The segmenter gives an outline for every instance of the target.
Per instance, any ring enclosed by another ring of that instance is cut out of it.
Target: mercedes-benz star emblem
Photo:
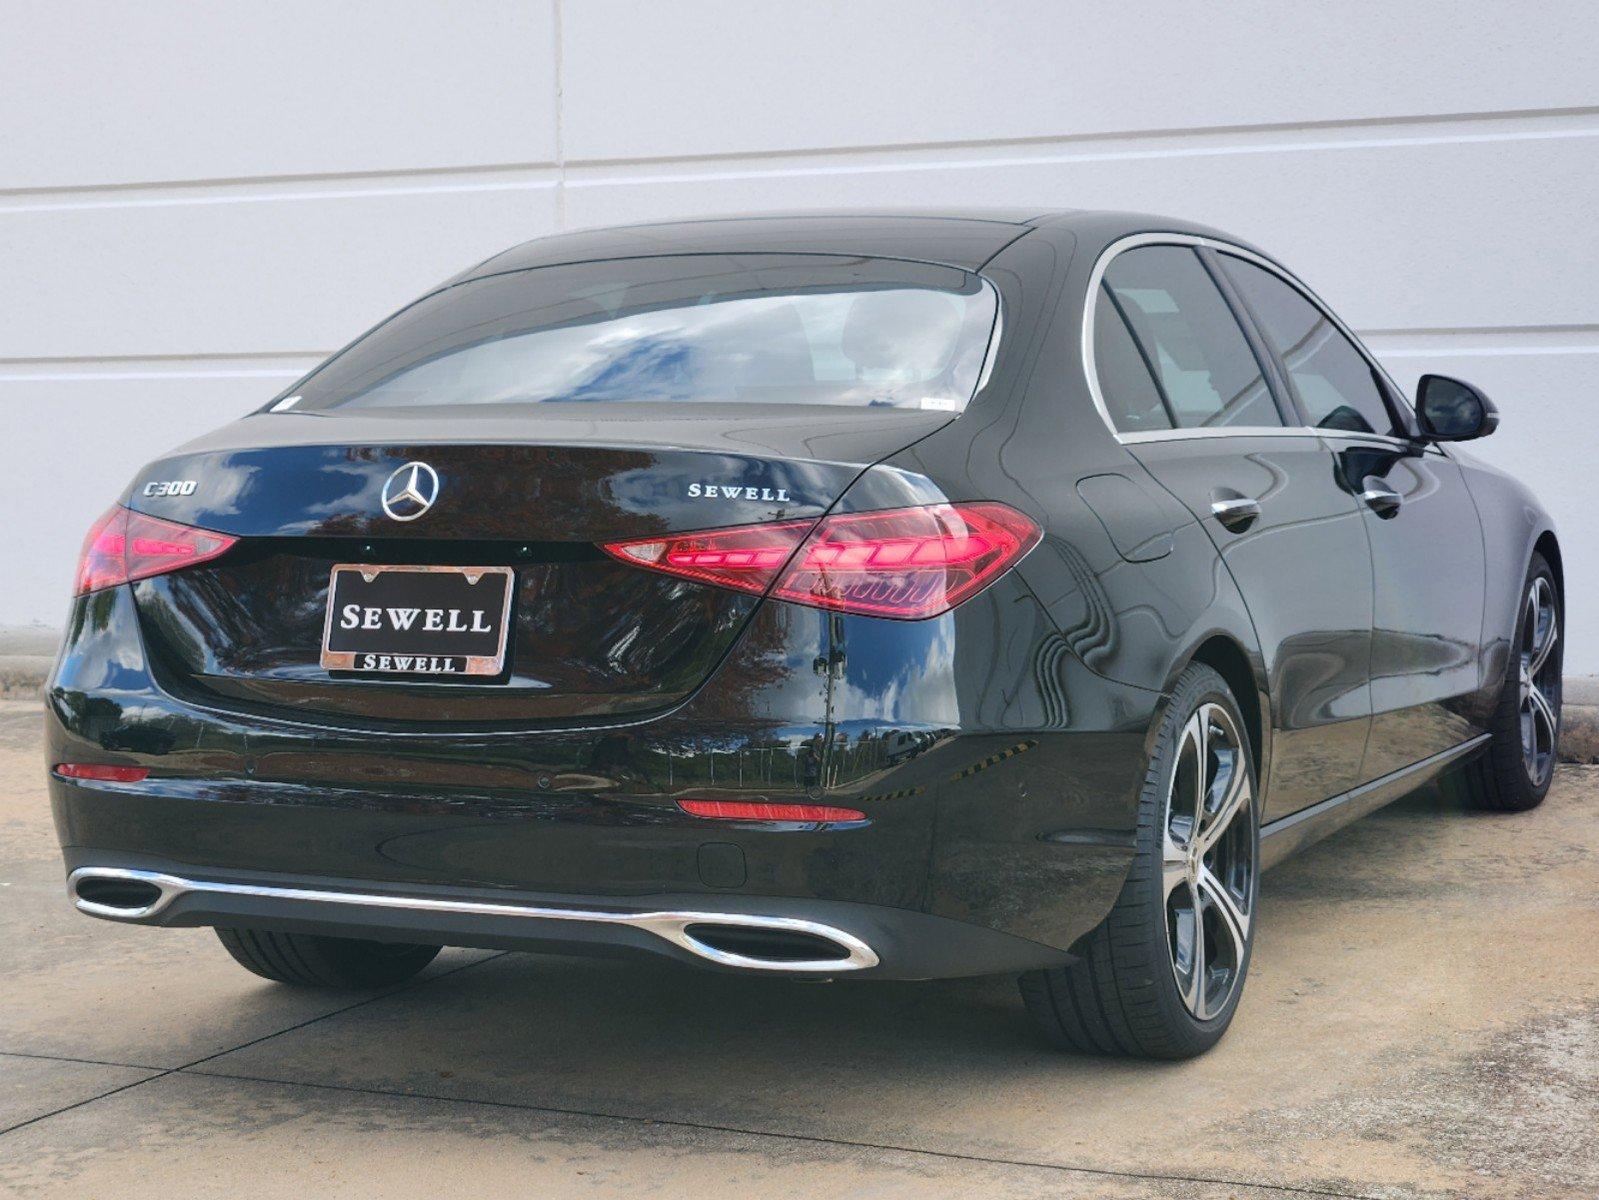
[[[389,517],[400,522],[412,521],[423,515],[435,502],[439,489],[438,475],[432,467],[423,462],[413,462],[402,466],[393,472],[384,485],[381,497],[382,508]]]

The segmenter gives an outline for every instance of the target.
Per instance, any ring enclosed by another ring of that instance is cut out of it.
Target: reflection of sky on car
[[[785,399],[814,399],[836,404],[925,407],[928,398],[957,406],[974,390],[986,329],[973,330],[971,298],[923,289],[884,290],[736,298],[514,334],[465,346],[400,372],[346,401],[355,406],[397,406],[444,403],[579,402],[650,399],[729,401],[779,394]],[[877,346],[892,346],[893,364],[860,366],[846,351],[851,307],[864,296],[872,297]],[[928,301],[948,307],[948,319],[926,320]],[[901,298],[902,319],[896,319],[895,296]]]
[[[295,518],[283,520],[282,530],[309,530],[329,517],[344,515],[364,496],[375,504],[384,479],[360,469],[319,461],[315,469],[302,472],[296,476]],[[265,470],[266,454],[244,452],[204,462],[206,477],[205,506],[211,520],[244,514],[260,505],[273,506],[282,492],[282,475]]]
[[[948,613],[925,621],[849,620],[844,627],[857,636],[847,636],[843,646],[846,662],[843,678],[832,682],[834,710],[872,719],[913,725],[950,726],[959,722],[958,700],[954,682],[954,616]],[[808,646],[796,640],[797,650],[787,658],[790,669],[787,678],[773,690],[782,697],[772,705],[776,712],[821,722],[825,715],[826,681],[816,675],[811,663],[828,652],[827,640],[824,635]]]
[[[806,462],[706,454],[697,470],[706,479],[729,479],[744,487],[765,488],[775,494],[780,488],[788,498],[783,501],[772,500],[784,514],[795,517],[819,513],[840,489],[838,477],[824,466]],[[604,485],[605,495],[631,512],[657,514],[669,518],[681,512],[684,501],[684,475],[657,463],[608,475]],[[713,505],[705,511],[721,511]]]

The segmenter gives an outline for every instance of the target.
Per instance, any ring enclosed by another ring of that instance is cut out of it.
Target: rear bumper
[[[108,920],[163,927],[236,926],[388,941],[576,954],[651,954],[718,969],[818,977],[861,975],[889,979],[913,979],[1021,971],[1066,963],[1071,957],[1059,950],[979,926],[917,912],[839,901],[697,895],[658,896],[623,908],[606,899],[450,888],[380,887],[366,882],[253,874],[211,878],[177,864],[112,865],[124,856],[69,851],[68,894],[79,911]]]
[[[686,705],[645,721],[567,729],[369,730],[217,709],[167,689],[147,656],[130,588],[120,586],[79,599],[47,698],[48,763],[111,761],[148,768],[149,778],[131,783],[49,778],[55,825],[69,868],[151,870],[197,884],[265,881],[273,887],[633,914],[715,913],[816,921],[863,941],[881,961],[852,971],[898,978],[989,973],[1061,956],[1113,906],[1131,861],[1145,739],[1158,696],[1097,677],[1068,652],[1032,597],[1009,575],[953,612],[926,622],[893,622],[777,605]],[[723,965],[660,931],[670,923],[384,904],[234,893],[200,886],[148,916],[147,924],[234,924],[517,949],[640,949],[710,966]],[[700,820],[677,807],[685,796],[810,802],[859,809],[867,819],[837,826]]]

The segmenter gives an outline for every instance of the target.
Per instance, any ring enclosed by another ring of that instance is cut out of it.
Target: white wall
[[[1594,393],[1599,366],[1599,7],[1588,3],[1248,3],[848,2],[545,0],[329,0],[223,5],[7,2],[0,56],[0,417],[25,522],[0,599],[0,625],[59,620],[78,537],[147,457],[262,401],[320,357],[438,279],[510,243],[554,230],[680,214],[847,205],[987,204],[1135,208],[1207,220],[1277,251],[1361,330],[1405,386],[1425,370],[1455,371],[1485,386],[1504,412],[1503,428],[1480,451],[1531,480],[1560,522],[1573,592],[1568,671],[1599,673],[1599,536]]]

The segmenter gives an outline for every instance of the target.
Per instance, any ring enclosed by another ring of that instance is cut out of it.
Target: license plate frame
[[[513,567],[336,563],[330,569],[320,661],[323,670],[350,673],[363,678],[492,678],[504,673],[516,579]],[[484,594],[485,603],[474,606],[466,602],[476,598],[469,590],[491,579],[499,580],[500,595]],[[406,596],[402,576],[418,577],[409,590],[437,603],[428,605]],[[346,624],[347,610],[352,604],[359,609],[356,626]],[[374,608],[379,614],[377,626],[367,623]],[[488,629],[480,628],[490,616],[494,622]],[[447,603],[453,597],[464,602],[458,606]],[[413,615],[401,628],[405,612]],[[455,586],[454,579],[464,581],[465,587]]]

